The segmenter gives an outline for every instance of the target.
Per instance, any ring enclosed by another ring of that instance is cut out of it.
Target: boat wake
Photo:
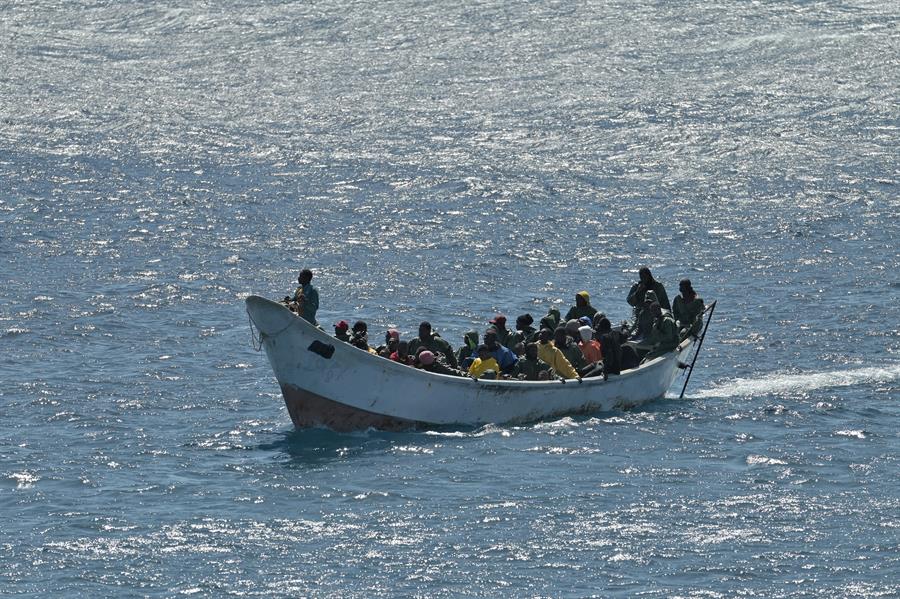
[[[694,398],[748,396],[803,392],[826,388],[841,387],[890,382],[900,379],[900,363],[882,366],[870,367],[848,370],[800,374],[762,375],[758,378],[739,378],[723,382],[707,389],[700,390],[687,396]]]

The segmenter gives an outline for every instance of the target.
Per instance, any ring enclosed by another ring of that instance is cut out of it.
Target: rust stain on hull
[[[400,431],[425,428],[427,424],[416,421],[392,417],[351,407],[290,385],[281,385],[282,393],[292,421],[297,428],[326,427],[338,432],[365,430],[370,428],[389,431]]]

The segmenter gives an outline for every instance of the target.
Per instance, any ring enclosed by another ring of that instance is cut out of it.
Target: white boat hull
[[[489,423],[510,423],[536,421],[563,415],[629,408],[662,397],[679,372],[678,364],[691,350],[693,339],[684,341],[676,351],[604,380],[600,377],[581,380],[525,382],[521,381],[485,381],[428,373],[367,353],[334,338],[295,315],[280,304],[258,296],[249,296],[246,301],[247,309],[279,383],[292,420],[297,427],[325,427],[340,431],[367,429],[399,430],[447,425],[477,426]]]

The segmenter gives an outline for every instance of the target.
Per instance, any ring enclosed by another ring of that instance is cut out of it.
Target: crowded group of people
[[[427,321],[420,323],[417,337],[405,341],[397,329],[387,329],[382,344],[371,346],[367,322],[340,320],[334,324],[334,338],[368,352],[399,363],[434,373],[480,379],[513,379],[531,381],[562,379],[578,379],[616,374],[674,350],[685,337],[699,335],[705,305],[687,278],[679,282],[679,293],[670,305],[664,285],[653,277],[648,267],[639,270],[639,280],[632,285],[626,299],[633,309],[633,319],[614,328],[607,316],[591,305],[588,291],[575,293],[574,303],[564,316],[554,307],[535,325],[530,313],[518,316],[513,327],[508,327],[506,315],[496,313],[479,339],[476,329],[466,332],[457,351]],[[318,291],[312,284],[313,273],[305,268],[298,277],[298,286],[292,296],[286,296],[282,302],[300,317],[317,326],[316,315],[319,305]]]

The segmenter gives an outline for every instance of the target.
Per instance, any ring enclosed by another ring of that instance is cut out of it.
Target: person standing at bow
[[[314,325],[319,326],[316,318],[316,313],[319,307],[319,295],[317,290],[311,283],[313,276],[312,270],[307,269],[303,269],[298,276],[298,280],[299,286],[296,290],[292,300],[297,306],[297,312],[300,317]]]

